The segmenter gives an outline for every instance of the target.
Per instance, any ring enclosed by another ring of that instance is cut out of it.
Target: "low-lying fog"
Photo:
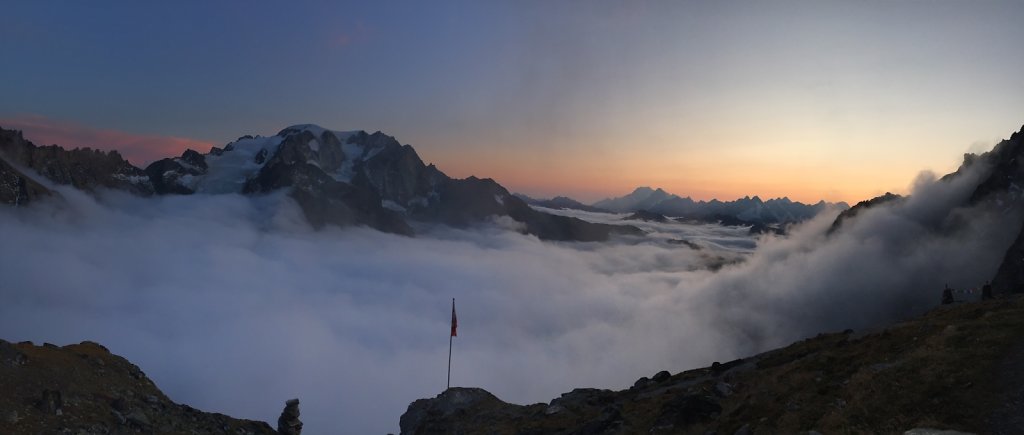
[[[397,433],[399,417],[411,401],[440,393],[445,387],[451,297],[456,299],[459,321],[452,365],[452,386],[483,387],[504,400],[519,403],[545,402],[576,387],[627,388],[638,378],[663,370],[676,372],[755,353],[824,331],[871,327],[928,309],[938,303],[942,286],[975,287],[991,276],[1018,229],[1007,215],[961,209],[956,230],[934,231],[936,221],[970,190],[971,174],[952,184],[938,184],[923,175],[910,202],[868,210],[834,237],[824,236],[837,212],[826,212],[783,237],[751,238],[744,228],[669,223],[633,223],[652,233],[648,238],[621,238],[608,243],[548,243],[504,229],[501,220],[470,230],[432,228],[412,239],[358,228],[312,231],[295,205],[283,195],[253,198],[232,195],[142,198],[106,192],[99,200],[68,189],[60,189],[68,204],[58,207],[39,204],[28,209],[0,208],[0,339],[65,344],[94,339],[140,366],[172,399],[206,410],[275,423],[286,399],[299,396],[308,433]],[[615,221],[623,216],[561,211],[594,221]]]

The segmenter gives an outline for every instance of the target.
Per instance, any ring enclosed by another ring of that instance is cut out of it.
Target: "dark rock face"
[[[993,294],[1018,293],[1024,292],[1024,226],[1023,224],[1021,232],[1007,251],[991,283],[989,291],[989,297]]]
[[[96,343],[88,342],[65,346],[36,346],[29,342],[14,344],[0,340],[0,425],[0,434],[68,433],[109,434],[134,433],[242,434],[276,434],[268,423],[236,419],[220,414],[208,413],[170,401],[139,368]]]
[[[1011,194],[1012,199],[1021,200],[1024,177],[1024,125],[1021,130],[1011,135],[1010,139],[1004,140],[995,146],[993,150],[980,156],[973,157],[965,156],[964,163],[959,170],[948,177],[956,176],[964,170],[977,162],[983,162],[991,165],[991,173],[977,187],[973,192],[969,200],[972,205],[995,195]]]
[[[156,194],[191,194],[195,191],[187,186],[188,182],[184,182],[186,177],[194,177],[204,175],[208,168],[204,156],[193,150],[188,149],[178,158],[167,158],[159,160],[146,167],[144,171],[150,179]]]
[[[388,137],[393,141],[381,147],[371,160],[363,162],[360,169],[368,183],[376,189],[382,197],[394,202],[408,209],[415,209],[426,205],[413,201],[418,198],[425,198],[428,205],[432,195],[443,182],[448,181],[448,177],[431,165],[425,165],[410,145],[401,146],[392,138]],[[365,142],[374,143],[373,139],[367,138]],[[365,135],[359,135],[351,141]]]
[[[357,225],[366,225],[383,231],[412,236],[412,230],[398,214],[382,207],[380,197],[374,190],[355,184],[340,182],[328,175],[318,166],[309,161],[315,157],[308,144],[313,138],[309,131],[287,137],[281,144],[278,151],[263,167],[256,176],[245,184],[243,193],[265,193],[284,188],[290,188],[291,195],[299,204],[311,225],[318,229],[329,223],[340,226]]]
[[[24,206],[36,200],[54,195],[54,193],[34,180],[12,166],[0,157],[0,204],[5,204],[15,206]]]
[[[297,398],[286,401],[286,405],[278,419],[278,428],[277,430],[280,435],[301,435],[303,424],[299,419],[300,414],[299,405],[299,401]]]
[[[20,131],[0,129],[0,153],[10,162],[35,171],[55,183],[69,185],[79,189],[91,192],[101,188],[116,189],[140,195],[150,195],[154,193],[153,187],[146,173],[126,161],[115,151],[104,152],[87,148],[67,150],[55,145],[39,147],[24,139]]]

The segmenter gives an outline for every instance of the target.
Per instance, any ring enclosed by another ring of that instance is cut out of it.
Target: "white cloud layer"
[[[960,288],[977,286],[992,275],[1021,222],[1017,215],[968,209],[948,213],[958,199],[969,195],[974,173],[949,184],[920,178],[915,196],[904,204],[871,209],[831,238],[823,234],[836,214],[826,213],[783,238],[763,238],[755,251],[743,230],[676,224],[640,224],[656,236],[601,244],[547,243],[492,225],[472,230],[431,228],[417,239],[360,229],[311,231],[295,205],[282,194],[254,199],[234,195],[144,198],[105,193],[99,201],[64,188],[67,206],[0,210],[0,330],[5,340],[68,343],[94,339],[141,366],[172,399],[206,410],[274,423],[286,399],[299,396],[308,433],[397,433],[398,419],[409,402],[444,390],[451,297],[456,297],[460,324],[452,366],[452,385],[483,387],[506,400],[521,403],[544,402],[576,387],[624,388],[660,370],[678,371],[743,356],[824,331],[874,326],[935,307],[944,283]],[[746,259],[713,273],[704,266],[724,260]],[[704,247],[701,251],[666,242],[686,238]]]

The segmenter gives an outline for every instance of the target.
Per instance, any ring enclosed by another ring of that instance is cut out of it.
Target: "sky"
[[[6,3],[0,43],[5,65],[0,72],[0,127],[25,129],[27,138],[41,143],[118,149],[137,166],[191,148],[218,147],[245,134],[273,134],[291,124],[312,123],[340,130],[380,130],[414,146],[422,158],[454,177],[492,177],[513,191],[540,197],[568,195],[587,202],[627,193],[637,186],[653,186],[696,199],[733,199],[747,195],[855,202],[889,191],[907,193],[918,171],[954,171],[965,152],[984,152],[1024,124],[1023,3],[1015,1],[764,1],[678,2],[612,1],[288,2],[99,2],[51,1]]]

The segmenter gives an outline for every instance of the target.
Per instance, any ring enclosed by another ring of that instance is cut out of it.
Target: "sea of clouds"
[[[0,339],[65,344],[93,339],[140,366],[174,400],[205,410],[274,423],[286,399],[299,396],[307,433],[397,433],[399,417],[411,401],[441,393],[446,383],[451,299],[456,298],[460,326],[453,350],[452,385],[481,387],[512,403],[545,402],[576,387],[627,388],[638,378],[663,370],[676,372],[756,353],[825,331],[872,328],[936,307],[943,286],[976,287],[991,277],[1020,227],[1020,215],[990,208],[957,209],[987,168],[980,165],[947,183],[923,173],[910,200],[867,210],[830,237],[825,233],[839,211],[831,211],[792,229],[788,236],[748,236],[745,229],[707,225],[636,223],[651,234],[599,243],[550,243],[509,230],[500,221],[467,230],[423,226],[415,239],[361,228],[311,230],[295,204],[283,194],[252,198],[235,195],[205,195],[140,198],[110,192],[94,197],[62,187],[63,202],[0,210]],[[623,216],[563,211],[589,220],[615,222]],[[702,248],[696,249],[669,240],[689,240]]]

